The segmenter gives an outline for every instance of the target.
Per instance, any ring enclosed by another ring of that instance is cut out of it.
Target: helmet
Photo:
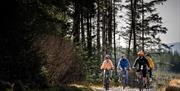
[[[105,58],[108,59],[111,57],[109,55],[105,55]]]
[[[144,52],[142,50],[138,52],[137,55],[144,56]]]
[[[125,56],[125,54],[122,54],[121,57],[124,58]]]

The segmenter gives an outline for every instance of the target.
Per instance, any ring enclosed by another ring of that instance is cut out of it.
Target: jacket
[[[105,59],[107,60],[104,60],[101,66],[101,69],[105,69],[109,70],[115,67],[113,66],[115,65],[113,65],[111,60],[109,59]]]
[[[149,68],[150,66],[147,59],[143,56],[144,57],[138,57],[135,61],[133,67],[137,67],[135,66],[138,65],[138,69],[141,69],[141,66],[143,66],[143,69],[147,69],[147,65]]]
[[[124,69],[125,67],[128,68],[129,66],[129,62],[127,58],[121,58],[120,60],[119,58],[118,67],[119,68],[120,68]]]

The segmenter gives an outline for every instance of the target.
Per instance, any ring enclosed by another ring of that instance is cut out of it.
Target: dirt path
[[[121,88],[123,87],[112,87],[108,90],[111,91],[140,91],[136,88],[130,88],[128,87],[124,89]],[[91,88],[95,91],[105,91],[104,88],[100,87],[93,87]],[[145,89],[142,91],[157,91],[154,89]]]

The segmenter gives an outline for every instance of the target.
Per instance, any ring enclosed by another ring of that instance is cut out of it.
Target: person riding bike
[[[130,66],[129,60],[125,57],[125,54],[123,54],[119,60],[117,67],[119,69],[120,69],[122,74],[119,75],[124,75],[123,72],[124,70],[125,72],[125,84],[127,87],[128,83],[128,69],[131,69],[129,68]]]
[[[101,66],[101,70],[107,71],[103,73],[107,73],[109,79],[110,75],[110,70],[115,68],[114,67],[114,66],[111,60],[109,55],[106,55],[104,60]],[[104,74],[103,81],[104,87],[106,84],[107,83],[105,79],[106,74]],[[106,88],[107,87],[105,87],[105,88]]]
[[[154,63],[152,59],[150,54],[148,54],[147,53],[146,58],[148,61],[150,67],[148,71],[149,72],[149,76],[151,82],[152,80],[152,71],[154,68]]]
[[[144,87],[147,83],[147,77],[146,79],[147,70],[150,66],[149,65],[148,61],[147,60],[144,56],[144,50],[143,52],[142,50],[137,53],[138,56],[135,61],[133,67],[134,69],[138,64],[138,68],[136,72],[138,78],[140,76],[139,73],[142,69],[143,81],[145,82]],[[148,68],[147,67],[148,65]]]

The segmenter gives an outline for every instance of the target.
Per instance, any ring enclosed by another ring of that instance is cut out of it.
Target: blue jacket
[[[120,59],[119,60],[118,64],[119,68],[120,68],[124,69],[125,67],[128,68],[129,66],[129,62],[127,58],[122,58]]]

